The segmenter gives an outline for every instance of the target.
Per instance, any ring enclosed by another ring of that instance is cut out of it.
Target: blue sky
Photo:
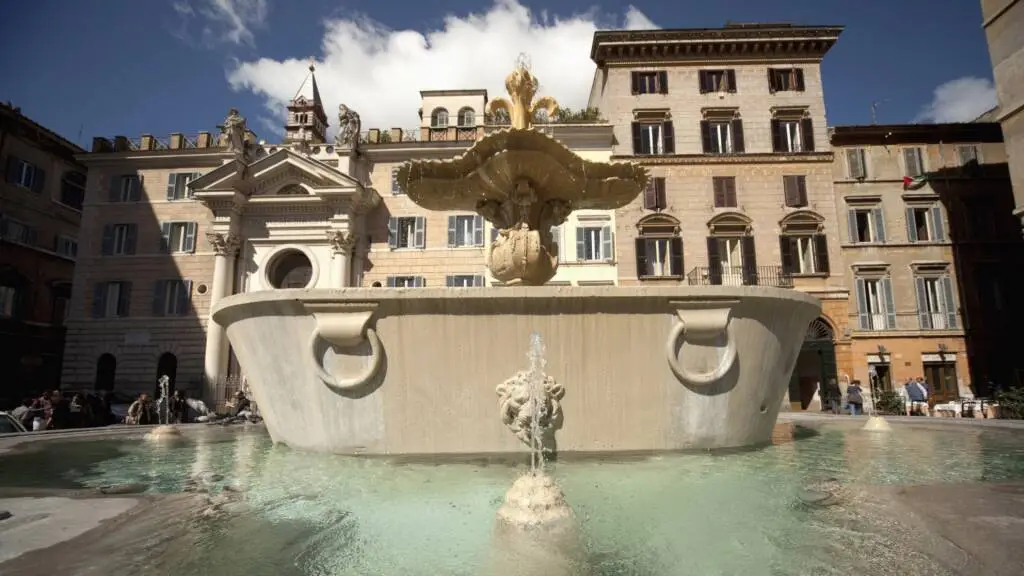
[[[239,108],[262,138],[274,141],[280,123],[281,103],[292,97],[304,77],[310,58],[316,58],[318,82],[335,125],[335,107],[343,101],[362,113],[364,127],[416,126],[419,89],[486,88],[496,95],[518,52],[528,52],[543,90],[571,108],[585,103],[593,71],[588,54],[593,29],[625,26],[674,28],[719,26],[728,21],[786,21],[803,24],[841,24],[847,28],[823,65],[829,124],[870,123],[870,102],[879,100],[878,122],[966,120],[995,101],[978,0],[944,1],[940,10],[932,0],[773,0],[587,2],[576,0],[554,2],[441,0],[433,2],[346,0],[96,0],[85,2],[38,0],[20,3],[13,16],[1,19],[0,101],[11,101],[32,118],[83,145],[96,135],[213,131],[231,106]]]

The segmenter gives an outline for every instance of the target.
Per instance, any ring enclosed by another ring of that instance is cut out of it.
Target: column
[[[204,372],[206,379],[206,387],[203,391],[204,399],[212,409],[218,400],[216,393],[226,375],[229,345],[224,328],[209,317],[207,325],[207,335],[204,366]],[[230,294],[233,282],[236,255],[239,245],[239,239],[232,234],[208,233],[207,238],[215,252],[213,282],[210,292],[210,309],[222,298]]]
[[[337,230],[328,231],[328,240],[331,247],[332,254],[331,279],[331,288],[337,288],[346,287],[351,285],[351,254],[355,239],[353,235],[349,232]]]

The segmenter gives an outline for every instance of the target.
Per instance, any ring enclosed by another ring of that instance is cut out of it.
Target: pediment
[[[239,160],[229,162],[192,182],[190,186],[197,193],[235,190],[247,196],[294,196],[304,192],[309,195],[318,195],[322,193],[357,192],[362,186],[358,180],[324,163],[287,148],[283,148],[247,164]]]

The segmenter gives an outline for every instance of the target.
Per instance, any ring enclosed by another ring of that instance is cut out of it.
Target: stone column
[[[210,316],[207,323],[207,335],[204,366],[204,372],[207,383],[203,392],[205,401],[213,407],[212,403],[218,401],[217,391],[226,375],[229,344],[223,327],[215,323]],[[210,293],[210,309],[221,299],[231,293],[234,275],[235,259],[239,245],[239,239],[233,234],[207,233],[207,239],[215,251],[214,277]]]
[[[355,243],[355,237],[349,232],[338,230],[331,230],[327,234],[332,253],[332,260],[331,287],[335,288],[351,286],[351,253]]]

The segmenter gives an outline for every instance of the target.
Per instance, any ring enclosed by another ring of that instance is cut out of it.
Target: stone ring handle
[[[695,387],[701,387],[711,384],[725,376],[735,363],[737,354],[734,331],[730,321],[732,306],[710,308],[684,309],[675,310],[679,320],[671,329],[666,342],[666,354],[669,365],[676,377],[684,384]],[[704,341],[718,336],[724,332],[728,335],[724,354],[717,367],[709,372],[695,373],[682,366],[678,359],[677,344],[681,338],[685,340],[688,335]]]
[[[365,326],[374,312],[363,312],[341,313],[332,314],[326,313],[315,313],[316,326],[309,339],[308,346],[312,365],[317,375],[327,387],[336,392],[347,392],[365,386],[376,374],[380,367],[382,356],[382,345],[374,328]],[[369,342],[371,351],[369,364],[354,376],[346,378],[337,378],[326,370],[323,365],[323,358],[318,353],[317,344],[321,338],[336,348],[353,348],[365,340]]]

